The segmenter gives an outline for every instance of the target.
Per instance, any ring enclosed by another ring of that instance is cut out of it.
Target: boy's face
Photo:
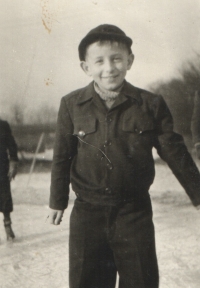
[[[90,45],[87,49],[86,56],[86,60],[81,62],[81,66],[82,68],[88,76],[91,76],[101,89],[111,91],[115,90],[121,86],[128,70],[131,68],[134,58],[133,54],[129,54],[128,50],[124,44],[120,44],[116,42],[111,42],[107,41],[102,43],[96,42]]]

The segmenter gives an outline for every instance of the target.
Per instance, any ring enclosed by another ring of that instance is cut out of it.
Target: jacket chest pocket
[[[135,118],[130,116],[126,117],[124,117],[122,126],[122,130],[125,132],[127,132],[142,135],[148,134],[148,132],[153,132],[155,129],[155,124],[153,118],[148,115],[144,114],[139,117]]]
[[[82,138],[88,135],[96,132],[97,128],[97,119],[95,119],[90,117],[88,118],[79,118],[74,120],[74,135],[75,135]]]

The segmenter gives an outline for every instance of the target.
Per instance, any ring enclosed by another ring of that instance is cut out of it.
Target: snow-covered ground
[[[19,174],[12,184],[13,199],[15,204],[12,215],[13,227],[16,237],[15,243],[7,243],[6,240],[3,225],[3,218],[0,214],[0,288],[68,288],[68,249],[69,217],[73,205],[74,195],[71,191],[71,198],[69,206],[64,215],[61,226],[54,226],[49,224],[46,220],[48,213],[48,205],[50,178],[50,173],[33,173],[31,178],[28,181],[28,174]],[[157,251],[160,273],[160,288],[200,288],[200,211],[197,211],[191,204],[187,196],[167,166],[158,163],[156,166],[156,178],[154,183],[151,188],[151,195],[154,212],[154,219],[156,234]]]

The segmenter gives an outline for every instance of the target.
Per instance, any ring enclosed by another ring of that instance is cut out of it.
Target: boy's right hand
[[[56,210],[49,208],[49,220],[50,224],[59,225],[61,223],[64,212],[64,210]]]

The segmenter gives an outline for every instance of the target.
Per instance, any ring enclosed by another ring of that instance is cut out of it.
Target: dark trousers
[[[149,197],[142,207],[135,207],[134,202],[114,207],[109,207],[93,205],[76,199],[70,218],[70,230],[69,253],[70,268],[69,276],[70,288],[114,288],[116,281],[116,274],[118,271],[119,277],[119,288],[158,288],[158,268],[155,247],[154,228],[152,220],[152,211]]]
[[[119,277],[119,288],[158,288],[158,269],[155,249],[154,228],[152,220],[152,211],[149,197],[142,207],[137,207],[134,202],[112,207],[98,206],[83,202],[77,199],[73,208],[70,219],[70,238],[69,247],[70,269],[69,276],[70,288],[114,288],[116,281],[116,274],[118,271]]]

